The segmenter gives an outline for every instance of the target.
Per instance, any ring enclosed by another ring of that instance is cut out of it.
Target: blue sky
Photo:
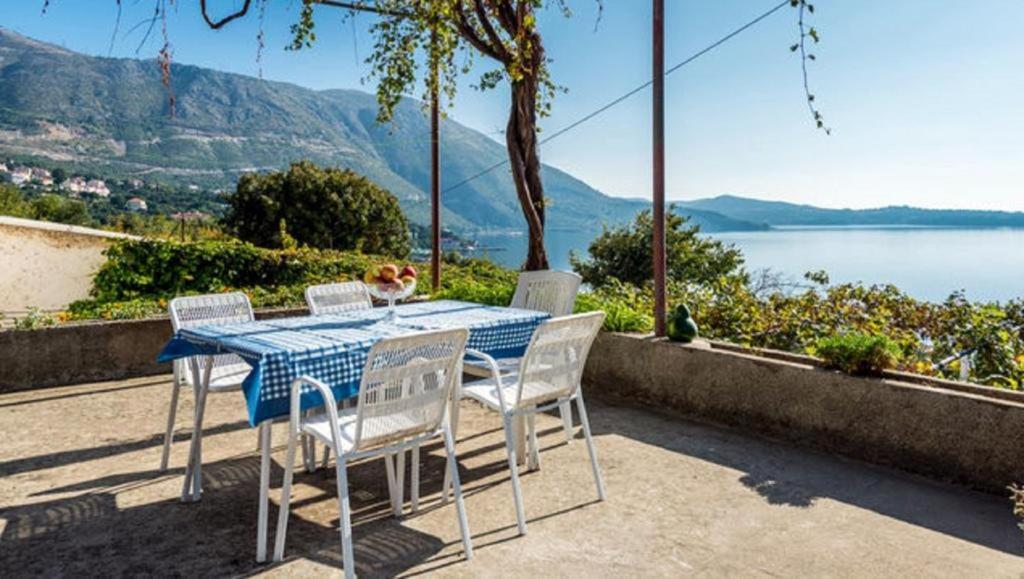
[[[824,35],[811,71],[812,88],[834,134],[827,136],[814,129],[804,103],[798,59],[787,49],[797,36],[795,11],[786,9],[666,79],[668,197],[686,200],[728,193],[836,207],[866,207],[892,204],[1024,210],[1024,1],[1004,0],[970,3],[938,0],[817,0],[813,23]],[[542,14],[541,23],[554,78],[570,90],[559,97],[543,128],[552,132],[647,80],[650,74],[650,3],[644,0],[604,0],[604,15],[595,30],[596,4],[593,0],[568,0],[576,15],[568,20],[553,12]],[[650,192],[650,92],[646,90],[594,120],[543,147],[542,158],[612,195],[642,197]],[[345,23],[330,8],[318,8],[318,44],[312,51],[284,52],[299,0],[270,0],[265,27],[267,45],[262,64],[265,78],[317,88],[362,88],[367,69],[362,61],[372,48],[367,15]],[[41,14],[42,0],[6,0],[0,23],[21,33],[90,54],[108,55],[116,13],[114,0],[53,0],[46,16]],[[256,17],[236,22],[221,31],[209,31],[199,17],[197,0],[180,0],[168,24],[176,61],[247,74],[256,74]],[[776,0],[667,0],[666,62],[672,65],[774,5]],[[481,93],[470,88],[473,76],[466,78],[450,113],[454,119],[498,138],[506,118],[507,96],[503,90]],[[113,45],[113,56],[135,56],[142,32],[129,30],[153,11],[151,0],[126,0],[120,33]],[[149,59],[159,47],[158,33],[138,54]],[[211,6],[234,6],[239,0],[211,0]]]

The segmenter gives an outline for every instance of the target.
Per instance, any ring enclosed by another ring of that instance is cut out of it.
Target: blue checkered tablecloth
[[[203,326],[180,331],[165,346],[157,358],[161,362],[198,355],[235,353],[254,368],[242,385],[248,407],[250,423],[255,426],[262,421],[289,413],[291,382],[300,375],[312,376],[330,386],[337,401],[357,395],[363,368],[372,345],[382,339],[421,331],[463,327],[470,331],[468,347],[484,352],[496,358],[517,357],[523,354],[535,328],[550,316],[542,312],[453,301],[432,301],[397,306],[399,317],[394,320],[386,320],[386,311],[382,308],[330,315],[285,318],[232,324]],[[316,391],[303,391],[302,408],[322,406],[322,399]]]

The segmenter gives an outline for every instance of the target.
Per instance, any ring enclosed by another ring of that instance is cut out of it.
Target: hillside
[[[1024,227],[1024,213],[995,211],[938,209],[926,209],[903,206],[893,206],[871,209],[830,209],[784,202],[760,200],[728,195],[679,203],[685,210],[702,210],[716,212],[740,220],[779,226],[917,226],[940,227]]]
[[[314,91],[294,85],[178,64],[172,69],[172,89],[176,99],[175,116],[168,115],[168,98],[155,61],[90,57],[30,39],[0,27],[0,155],[45,159],[72,167],[84,166],[114,176],[135,176],[229,188],[242,171],[282,169],[289,161],[306,158],[320,164],[351,168],[394,192],[413,221],[426,224],[429,212],[429,125],[419,103],[408,99],[399,106],[393,124],[381,126],[375,122],[376,102],[371,94],[349,90]],[[497,170],[444,194],[445,225],[458,229],[523,229],[523,221],[510,178],[506,170]],[[599,231],[601,223],[621,223],[647,203],[609,197],[562,171],[545,166],[546,193],[551,200],[549,228]],[[442,128],[442,186],[459,182],[505,158],[504,146],[478,132],[446,119]],[[757,225],[696,208],[685,211],[707,230],[756,229]]]

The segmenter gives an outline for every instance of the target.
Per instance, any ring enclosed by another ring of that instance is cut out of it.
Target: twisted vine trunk
[[[544,241],[545,211],[543,186],[540,173],[541,165],[537,148],[536,111],[538,88],[536,75],[527,74],[521,79],[511,83],[511,109],[506,132],[506,141],[516,192],[528,226],[529,238],[528,252],[524,270],[529,271],[550,269]],[[543,59],[543,51],[540,46],[540,39],[536,38],[530,60],[536,71]]]

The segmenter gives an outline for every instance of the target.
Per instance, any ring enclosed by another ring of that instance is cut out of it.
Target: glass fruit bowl
[[[415,292],[416,286],[416,279],[405,282],[401,280],[396,280],[392,282],[380,282],[367,284],[367,288],[371,296],[381,300],[387,301],[388,307],[387,314],[385,319],[394,319],[398,317],[395,308],[396,302],[410,297]]]

